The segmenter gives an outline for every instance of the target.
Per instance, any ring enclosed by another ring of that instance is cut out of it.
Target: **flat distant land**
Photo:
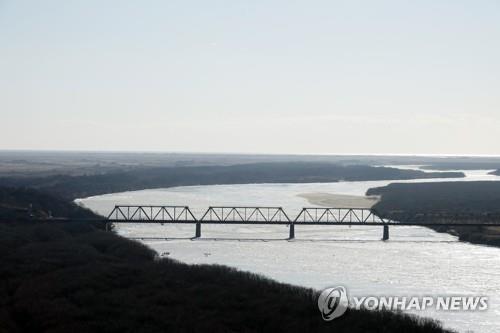
[[[135,152],[93,152],[67,151],[12,151],[0,150],[0,177],[14,176],[53,175],[87,175],[130,170],[143,167],[176,167],[199,166],[224,166],[242,164],[279,162],[323,162],[344,165],[421,165],[427,168],[441,170],[455,169],[459,170],[472,169],[500,169],[500,157],[461,157],[387,156],[363,155],[284,155],[228,154],[167,153]]]
[[[214,166],[136,167],[130,169],[109,171],[96,174],[82,175],[45,175],[31,176],[26,174],[22,176],[0,177],[0,186],[9,187],[27,187],[45,191],[69,199],[83,198],[88,196],[126,191],[180,186],[230,184],[273,183],[323,183],[343,181],[358,181],[445,178],[460,178],[466,176],[461,172],[427,172],[386,167],[376,167],[365,165],[346,165],[323,162],[262,162],[221,166]]]

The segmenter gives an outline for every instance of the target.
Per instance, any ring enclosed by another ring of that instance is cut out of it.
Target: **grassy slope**
[[[405,184],[395,183],[384,187],[371,189],[366,194],[371,195],[381,195],[381,200],[374,207],[381,215],[400,221],[416,221],[421,223],[432,222],[444,223],[449,222],[469,223],[474,222],[500,222],[500,182],[487,182],[460,182],[438,183],[423,183]],[[452,227],[438,230],[457,234],[461,240],[482,244],[500,246],[500,227]]]
[[[0,316],[0,332],[144,332],[193,331],[217,332],[234,331],[256,332],[260,331],[317,332],[443,332],[435,322],[384,312],[349,311],[345,316],[330,323],[324,323],[316,307],[316,293],[311,290],[278,283],[253,274],[240,272],[221,266],[191,266],[170,260],[155,260],[154,253],[144,246],[81,223],[50,223],[18,222],[0,224]]]

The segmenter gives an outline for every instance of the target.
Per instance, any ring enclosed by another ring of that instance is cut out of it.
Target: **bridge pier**
[[[384,225],[383,228],[383,235],[382,240],[384,241],[389,240],[389,227],[388,225]]]
[[[295,237],[295,228],[294,223],[291,223],[289,226],[289,239],[294,239]]]
[[[200,238],[201,236],[201,224],[199,221],[197,222],[196,223],[195,238]]]

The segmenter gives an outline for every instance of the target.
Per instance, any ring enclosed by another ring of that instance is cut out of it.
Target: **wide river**
[[[438,319],[447,327],[463,332],[471,330],[475,332],[500,332],[500,248],[474,245],[461,242],[451,235],[438,233],[424,227],[393,227],[390,231],[390,240],[386,242],[381,241],[382,227],[300,226],[296,226],[294,241],[288,241],[288,226],[202,225],[202,239],[190,240],[194,235],[194,225],[159,225],[129,224],[117,226],[117,233],[127,237],[138,238],[162,255],[192,264],[221,264],[261,274],[282,282],[314,288],[320,290],[326,287],[340,285],[346,286],[351,296],[367,296],[376,295],[395,296],[476,295],[489,297],[489,310],[480,312],[446,311],[429,310],[414,312],[418,315]],[[107,215],[116,204],[143,204],[188,205],[198,217],[210,206],[224,205],[251,206],[282,206],[290,216],[295,216],[302,207],[314,206],[300,195],[315,193],[324,193],[363,196],[369,188],[383,186],[396,181],[364,181],[312,184],[265,184],[190,186],[109,194],[76,200],[81,204],[103,215]],[[465,171],[467,177],[462,179],[441,179],[400,181],[396,182],[500,180],[500,177],[488,175],[486,170]]]

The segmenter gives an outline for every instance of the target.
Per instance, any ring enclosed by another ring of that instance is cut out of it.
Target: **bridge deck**
[[[149,224],[153,223],[166,224],[196,224],[195,238],[201,237],[201,226],[206,224],[231,225],[241,224],[248,225],[289,225],[289,239],[295,238],[295,225],[322,226],[381,226],[383,230],[382,240],[389,240],[389,226],[448,226],[474,227],[483,226],[500,226],[500,224],[484,222],[472,223],[438,223],[432,222],[426,223],[411,221],[403,221],[397,222],[383,217],[374,210],[365,208],[337,208],[309,207],[303,208],[294,219],[290,219],[282,207],[278,207],[212,206],[207,209],[200,219],[197,219],[188,206],[132,205],[116,205],[108,217],[105,223],[140,223]]]
[[[485,226],[494,227],[500,227],[500,223],[487,222],[479,223],[463,223],[455,222],[443,223],[431,222],[427,223],[417,222],[394,222],[396,221],[388,222],[302,222],[298,221],[294,222],[279,222],[257,221],[208,221],[192,220],[178,221],[164,220],[166,221],[158,220],[117,220],[103,219],[98,221],[113,223],[163,224],[194,224],[198,223],[202,224],[219,225],[288,225],[292,224],[296,225],[325,226],[391,226],[452,226],[475,227]],[[95,219],[91,221],[96,221]]]
[[[382,217],[374,210],[366,208],[308,207],[302,208],[297,216],[291,219],[282,207],[264,206],[260,207],[244,206],[209,206],[200,219],[196,217],[188,206],[140,205],[116,205],[105,221],[115,223],[133,223],[188,224],[240,224],[273,225],[341,225],[364,226],[466,226],[474,227],[481,226],[500,226],[498,222],[480,222],[472,223],[450,222],[445,223],[431,222],[401,221],[395,221]]]

